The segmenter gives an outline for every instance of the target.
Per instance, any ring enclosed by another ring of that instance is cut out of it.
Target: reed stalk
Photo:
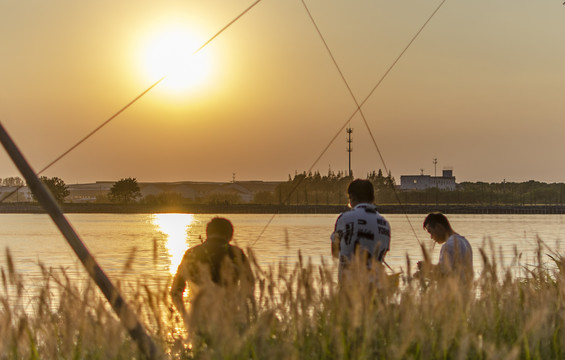
[[[515,254],[515,260],[505,268],[493,248],[476,249],[482,266],[471,285],[463,286],[457,279],[447,278],[416,279],[411,274],[412,261],[407,257],[406,269],[394,276],[382,273],[376,286],[367,286],[368,274],[362,272],[346,284],[337,284],[334,264],[313,265],[311,259],[300,254],[298,263],[261,268],[252,251],[248,252],[257,279],[254,298],[242,298],[236,292],[223,288],[206,289],[206,296],[196,295],[190,304],[193,315],[187,324],[174,309],[169,295],[170,279],[121,285],[128,301],[154,339],[170,358],[179,359],[465,359],[533,359],[564,358],[565,351],[565,257],[549,249],[540,240],[534,264],[521,264],[522,254]],[[17,262],[6,252],[6,267],[1,269],[0,304],[0,354],[2,359],[115,358],[143,358],[137,347],[94,285],[86,279],[78,284],[70,279],[65,269],[52,269],[40,264],[41,279],[32,281],[17,272]]]

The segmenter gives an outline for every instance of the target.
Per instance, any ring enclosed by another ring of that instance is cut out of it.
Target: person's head
[[[207,225],[206,230],[207,240],[223,240],[228,243],[232,238],[233,234],[233,228],[232,224],[228,219],[219,217],[214,217]]]
[[[348,189],[348,194],[350,202],[351,208],[361,203],[373,203],[374,199],[374,189],[372,183],[368,180],[356,179],[350,183]]]
[[[431,238],[438,243],[444,243],[449,237],[453,232],[453,230],[446,216],[439,212],[435,212],[428,214],[424,221],[423,226],[425,230],[429,233]]]

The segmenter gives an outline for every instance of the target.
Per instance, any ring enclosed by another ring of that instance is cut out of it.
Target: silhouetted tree
[[[125,178],[116,182],[112,187],[109,192],[108,197],[110,201],[123,203],[127,204],[135,201],[142,196],[139,185],[138,184],[136,178]]]
[[[56,200],[60,203],[63,203],[65,198],[70,195],[70,190],[69,192],[68,187],[62,179],[55,177],[48,178],[45,176],[41,176],[40,179],[47,187]],[[21,185],[16,185],[19,186]]]
[[[25,184],[23,180],[19,177],[7,177],[2,180],[2,186],[24,186]]]
[[[389,170],[386,177],[381,169],[377,171],[371,171],[367,173],[367,178],[373,183],[375,190],[375,203],[380,204],[397,204],[399,199],[401,204],[455,204],[478,205],[522,205],[545,204],[563,204],[565,196],[565,184],[561,183],[549,184],[531,180],[526,182],[518,183],[503,181],[502,183],[468,182],[457,184],[456,190],[443,190],[435,187],[421,190],[401,190],[397,188],[396,181]],[[321,176],[318,172],[310,173],[295,171],[294,177],[289,174],[288,181],[278,185],[273,194],[278,203],[293,204],[301,205],[310,203],[319,204],[343,204],[346,200],[346,189],[352,178],[342,171],[335,172],[329,169],[327,175]]]

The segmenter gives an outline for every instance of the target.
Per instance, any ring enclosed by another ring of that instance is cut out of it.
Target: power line
[[[348,174],[351,178],[353,176],[351,164],[351,154],[353,150],[352,148],[352,144],[353,140],[352,139],[352,135],[353,129],[350,127],[349,126],[346,130],[346,131],[348,135],[347,141],[346,139],[348,145],[347,149],[348,155]]]
[[[356,109],[339,129],[312,164],[308,170],[309,173],[325,154],[329,148],[350,122],[355,115],[359,112],[363,119],[373,143],[378,153],[386,173],[390,173],[370,128],[365,118],[361,108],[379,87],[384,80],[416,39],[447,0],[444,0],[440,3],[428,18],[411,39],[406,46],[389,67],[382,76],[377,83],[361,103],[358,103],[346,79],[322,34],[304,0],[301,0],[309,17],[326,48],[334,64],[356,105]],[[270,224],[278,213],[277,211],[269,220],[256,239],[251,244],[252,248],[263,235]],[[290,192],[284,202],[286,202],[302,182],[305,178],[300,178]],[[405,213],[413,233],[420,244],[422,244],[417,235],[413,226],[409,219],[407,214]],[[401,203],[398,194],[393,187],[398,202]]]
[[[97,132],[105,126],[142,97],[155,87],[168,76],[164,76],[149,87],[140,94],[108,119],[80,140],[74,145],[37,173],[40,174],[49,168]],[[262,0],[257,0],[247,8],[216,33],[207,41],[196,50],[193,54],[194,55],[200,51],[239,19]]]
[[[380,86],[384,80],[417,38],[446,1],[444,0],[440,3],[428,18],[411,39],[405,47],[392,63],[369,93],[361,103],[358,102],[351,88],[348,83],[322,33],[316,23],[304,0],[301,1],[308,15],[323,43],[338,72],[356,105],[356,109],[339,130],[315,161],[310,169],[312,169],[325,153],[338,136],[355,115],[359,112],[367,129],[374,146],[377,151],[386,173],[390,172],[379,147],[363,112],[362,107],[366,102]],[[418,242],[421,243],[414,228],[407,215],[405,214],[409,224]],[[399,196],[393,184],[391,183],[395,196],[399,204],[401,204]]]

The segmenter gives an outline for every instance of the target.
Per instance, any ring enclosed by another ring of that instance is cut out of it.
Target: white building
[[[0,199],[3,202],[29,202],[33,200],[31,192],[27,186],[22,187],[14,186],[0,186]]]
[[[400,190],[423,190],[431,188],[437,188],[443,190],[456,190],[456,185],[455,178],[453,175],[453,171],[449,169],[444,169],[442,175],[443,176],[434,176],[419,174],[421,175],[402,175],[401,178]]]
[[[77,184],[69,184],[68,189],[70,194],[65,199],[66,202],[77,203],[83,203],[96,202],[98,197],[103,197],[107,196],[107,195],[114,183],[115,182],[100,181],[95,183]]]

